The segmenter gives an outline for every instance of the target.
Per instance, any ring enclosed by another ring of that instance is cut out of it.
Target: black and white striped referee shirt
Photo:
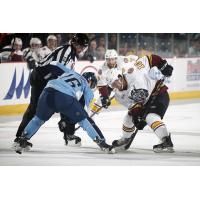
[[[65,45],[61,46],[56,49],[51,53],[45,57],[39,62],[38,63],[38,67],[42,67],[45,66],[49,64],[53,61],[58,61],[58,62],[63,64],[73,69],[76,61],[77,61],[77,58],[75,50],[70,44]]]

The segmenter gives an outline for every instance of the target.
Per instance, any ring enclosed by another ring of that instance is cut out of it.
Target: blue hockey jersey
[[[50,87],[55,89],[56,90],[69,95],[75,98],[79,101],[82,96],[83,95],[84,95],[85,105],[88,107],[94,96],[92,90],[91,90],[87,81],[85,78],[76,72],[70,69],[65,68],[65,73],[63,74],[59,77],[57,79],[51,80],[48,82],[46,88]],[[63,64],[58,64],[61,65]]]

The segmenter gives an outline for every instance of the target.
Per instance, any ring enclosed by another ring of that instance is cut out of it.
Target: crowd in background
[[[132,54],[136,54],[140,56],[145,54],[152,53],[157,54],[161,56],[166,58],[179,57],[196,57],[200,56],[200,34],[196,33],[192,34],[180,33],[166,33],[154,34],[150,34],[144,33],[146,34],[120,34],[119,37],[120,42],[119,43],[119,54],[123,55]]]
[[[120,55],[127,55],[134,54],[140,56],[152,53],[154,53],[166,58],[171,57],[196,57],[200,56],[200,33],[160,33],[158,34],[150,33],[87,33],[90,40],[89,48],[82,60],[87,60],[89,56],[93,60],[103,60],[105,53],[106,49],[116,49]],[[0,62],[10,62],[25,61],[28,54],[35,52],[34,54],[35,59],[41,59],[47,55],[59,46],[63,45],[68,43],[73,33],[55,33],[51,34],[45,33],[34,33],[30,34],[26,33],[11,34],[5,33],[0,33]]]

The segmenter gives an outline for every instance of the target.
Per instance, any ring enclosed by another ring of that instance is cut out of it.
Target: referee
[[[36,113],[36,109],[39,97],[43,90],[49,80],[54,79],[61,75],[64,71],[52,64],[52,61],[57,61],[72,69],[74,68],[75,63],[77,59],[83,56],[87,50],[89,44],[89,40],[86,34],[77,33],[73,35],[69,43],[65,45],[59,47],[52,52],[43,59],[37,63],[35,61],[33,58],[29,58],[27,61],[30,69],[33,69],[30,76],[31,92],[30,104],[24,114],[21,122],[19,126],[16,134],[16,138],[14,140],[13,149],[17,146],[20,138],[24,130],[24,129]],[[74,140],[75,144],[80,143],[81,139],[74,135],[74,130],[75,124],[68,124],[68,120],[65,116],[61,116],[61,120],[59,123],[59,127],[62,132],[64,132],[64,138],[67,146],[69,140]],[[29,148],[33,146],[29,143]]]

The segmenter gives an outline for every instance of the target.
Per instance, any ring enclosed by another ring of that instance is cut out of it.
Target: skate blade
[[[66,146],[73,147],[81,147],[82,143],[81,145],[81,142],[75,143],[75,141],[68,141],[68,144],[65,143]]]
[[[159,148],[154,149],[152,150],[156,153],[174,153],[175,152],[173,148],[174,147],[169,147],[165,149]]]
[[[15,142],[14,142],[11,147],[11,149],[15,150],[19,147],[19,143]]]
[[[30,151],[32,147],[30,146],[28,146],[22,150],[25,152],[26,152]]]
[[[123,152],[127,150],[125,148],[126,144],[125,144],[121,146],[116,146],[112,148],[115,149],[115,152]]]
[[[20,146],[18,143],[17,146],[15,148],[16,153],[21,154],[23,153],[21,152],[26,152],[31,150],[32,146],[27,146],[24,148],[20,147]]]
[[[23,148],[19,147],[18,148],[17,147],[15,151],[17,152],[15,153],[22,154],[23,150]]]
[[[114,148],[110,149],[112,150],[108,149],[105,149],[104,152],[108,154],[115,154],[116,152]]]

